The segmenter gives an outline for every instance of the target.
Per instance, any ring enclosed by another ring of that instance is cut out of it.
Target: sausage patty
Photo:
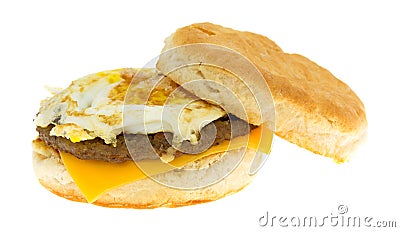
[[[225,140],[239,136],[248,134],[250,130],[256,127],[240,119],[231,115],[219,119],[203,127],[199,136],[200,138],[197,144],[192,144],[188,141],[184,141],[180,144],[171,146],[173,133],[161,132],[153,134],[144,135],[140,134],[121,134],[117,136],[117,143],[115,147],[111,144],[107,144],[100,138],[73,143],[67,138],[56,136],[50,136],[50,132],[54,125],[50,125],[45,128],[37,127],[36,129],[39,133],[39,138],[45,142],[49,146],[57,150],[69,153],[80,159],[89,160],[100,160],[115,163],[120,163],[126,161],[132,160],[132,157],[136,161],[146,159],[156,159],[161,155],[166,153],[171,154],[177,157],[183,154],[195,154],[205,150],[212,145],[216,145]]]

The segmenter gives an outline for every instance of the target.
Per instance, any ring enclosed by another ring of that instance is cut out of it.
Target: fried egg
[[[150,134],[160,132],[173,132],[173,143],[179,143],[187,139],[195,144],[198,140],[198,136],[202,127],[226,114],[223,109],[198,98],[186,91],[175,83],[154,69],[137,70],[133,69],[117,69],[94,73],[74,81],[66,89],[54,91],[53,96],[41,102],[41,106],[35,121],[36,126],[44,127],[54,125],[49,135],[65,137],[73,142],[89,140],[99,137],[107,144],[116,145],[116,136],[122,133],[143,134]]]

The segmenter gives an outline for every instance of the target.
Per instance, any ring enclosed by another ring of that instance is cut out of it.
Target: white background
[[[27,228],[37,231],[141,231],[145,230],[188,231],[241,230],[249,231],[294,230],[295,228],[282,228],[276,225],[272,228],[258,226],[258,219],[268,211],[272,216],[314,216],[323,217],[337,214],[338,205],[343,204],[349,207],[348,216],[369,216],[383,220],[396,220],[400,228],[399,151],[399,70],[399,8],[395,1],[274,1],[199,1],[178,3],[173,1],[108,1],[33,1],[12,1],[0,3],[1,134],[1,155],[0,168],[1,188],[0,195],[1,205],[0,231],[12,231]],[[208,21],[241,30],[248,30],[268,36],[289,53],[301,53],[328,69],[352,88],[364,102],[369,123],[369,136],[367,142],[359,149],[350,163],[339,165],[327,158],[318,156],[278,138],[274,142],[271,156],[253,183],[240,192],[212,203],[173,209],[164,208],[151,210],[109,209],[86,204],[71,202],[53,195],[39,185],[34,176],[31,165],[31,141],[37,135],[32,121],[38,109],[40,100],[49,96],[43,85],[66,87],[74,79],[93,72],[122,67],[140,67],[160,52],[163,46],[163,39],[180,27],[193,23]],[[317,231],[348,231],[348,229],[326,227]],[[362,231],[373,231],[371,227]]]

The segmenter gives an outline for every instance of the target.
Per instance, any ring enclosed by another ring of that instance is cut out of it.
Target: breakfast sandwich
[[[67,88],[57,92],[51,97],[43,101],[35,120],[39,136],[33,141],[34,155],[34,168],[40,183],[54,193],[68,199],[112,207],[152,208],[162,206],[180,206],[214,200],[240,190],[255,177],[251,173],[251,165],[260,166],[263,157],[257,156],[257,152],[269,153],[273,133],[268,129],[261,126],[252,125],[219,107],[197,97],[184,89],[154,69],[136,69],[126,68],[95,73],[76,80]]]
[[[348,160],[354,149],[366,135],[367,122],[363,103],[351,89],[327,70],[301,55],[286,53],[271,40],[261,35],[236,30],[209,23],[199,23],[180,28],[165,40],[165,46],[157,61],[156,68],[142,69],[125,68],[94,73],[73,81],[67,88],[53,91],[53,96],[42,101],[34,122],[39,135],[33,142],[33,166],[39,182],[51,192],[67,199],[111,207],[151,208],[160,207],[175,207],[212,201],[241,190],[250,183],[270,152],[273,134],[318,154],[333,158],[338,164]]]

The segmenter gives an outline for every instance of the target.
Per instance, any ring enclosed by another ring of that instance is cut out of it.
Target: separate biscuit
[[[262,75],[267,83],[274,99],[276,124],[272,126],[278,136],[316,153],[333,158],[339,163],[347,160],[351,152],[366,134],[367,122],[363,103],[351,89],[327,70],[301,55],[284,53],[282,49],[267,37],[253,33],[240,31],[208,23],[200,23],[181,28],[165,40],[164,51],[183,45],[206,43],[224,46],[239,53],[252,62]],[[264,111],[257,110],[254,106],[252,96],[240,91],[232,73],[228,72],[219,72],[214,68],[200,64],[205,59],[210,63],[220,64],[224,57],[213,55],[212,51],[197,51],[191,48],[171,50],[160,57],[156,68],[165,73],[176,82],[182,85],[193,80],[206,79],[222,83],[242,98],[250,123],[258,125],[269,120],[263,116]],[[256,92],[265,90],[252,75],[246,75],[246,70],[239,70],[241,79],[254,87]],[[207,98],[209,94],[206,86],[196,87],[188,86],[188,90],[202,98]],[[178,66],[183,62],[200,63],[199,65],[168,73],[172,69]],[[228,106],[230,99],[221,95],[217,101]],[[234,115],[236,109],[230,108]],[[270,106],[260,106],[266,108],[270,110]],[[226,66],[236,65],[232,63]]]

